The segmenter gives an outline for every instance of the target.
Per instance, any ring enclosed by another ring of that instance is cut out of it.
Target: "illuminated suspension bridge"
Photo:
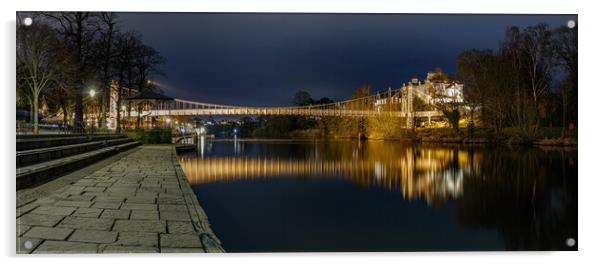
[[[259,107],[224,105],[176,99],[157,103],[141,111],[141,116],[191,116],[214,115],[292,115],[321,117],[325,116],[346,117],[363,117],[388,116],[406,118],[407,126],[411,126],[414,117],[423,118],[440,117],[444,114],[436,108],[433,97],[427,92],[431,84],[408,84],[400,88],[359,98],[325,104],[302,106],[270,107]],[[414,110],[414,96],[425,102],[428,110]],[[137,116],[136,111],[132,111],[130,115]]]

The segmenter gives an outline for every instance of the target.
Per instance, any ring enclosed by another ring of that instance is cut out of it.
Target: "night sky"
[[[373,90],[383,90],[390,86],[395,89],[415,75],[424,80],[427,71],[440,67],[447,72],[454,73],[456,68],[456,56],[463,50],[474,48],[486,48],[497,49],[507,27],[513,25],[524,27],[544,22],[554,27],[564,25],[571,19],[577,21],[577,17],[570,15],[457,15],[293,14],[131,13],[119,13],[122,30],[136,30],[142,34],[144,42],[158,50],[168,60],[163,69],[167,76],[154,78],[167,95],[178,98],[205,102],[255,106],[291,105],[294,92],[305,89],[316,99],[326,96],[336,100],[347,98],[361,84],[367,83],[373,85]]]

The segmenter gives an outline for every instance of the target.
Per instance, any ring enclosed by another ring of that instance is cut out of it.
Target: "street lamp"
[[[90,89],[89,93],[90,97],[94,97],[96,93],[97,92],[93,89]]]

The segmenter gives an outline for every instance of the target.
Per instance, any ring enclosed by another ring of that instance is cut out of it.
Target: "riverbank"
[[[186,179],[177,159],[174,145],[145,145],[118,159],[84,174],[59,188],[49,183],[36,188],[38,197],[18,197],[16,215],[17,253],[111,253],[152,252],[224,252],[219,241],[210,228],[208,219]],[[28,194],[26,190],[16,194]]]
[[[417,143],[481,144],[500,145],[523,146],[543,146],[566,147],[577,147],[578,142],[576,130],[567,130],[563,138],[559,128],[543,128],[537,136],[533,137],[526,137],[512,129],[505,129],[498,133],[491,129],[485,129],[479,128],[470,133],[466,127],[456,131],[450,128],[419,128],[412,131],[409,130],[401,133],[396,137],[384,137],[377,135],[362,135],[361,139],[399,141]],[[347,136],[338,136],[334,135],[328,136],[323,134],[318,130],[297,130],[292,132],[286,137],[294,139],[353,139]]]

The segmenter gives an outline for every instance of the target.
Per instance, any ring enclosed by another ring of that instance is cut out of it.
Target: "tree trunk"
[[[102,91],[101,100],[101,111],[100,118],[98,121],[98,128],[106,128],[106,120],[107,94],[106,92],[110,90],[110,87],[107,87],[106,84],[103,88],[105,89]]]
[[[33,121],[34,127],[33,132],[34,134],[38,134],[39,133],[38,116],[39,100],[38,102],[39,95],[36,95],[34,92],[33,100],[32,113],[33,117]]]
[[[121,133],[121,112],[123,112],[123,109],[121,108],[122,102],[122,88],[119,84],[116,102],[116,106],[117,110],[116,115],[116,131],[117,133]]]
[[[63,126],[67,127],[68,123],[68,111],[66,105],[67,104],[63,104],[61,107],[63,111]]]
[[[84,130],[83,107],[83,90],[84,86],[82,83],[79,88],[78,88],[76,92],[75,103],[75,114],[73,124],[74,122],[74,129],[78,131],[82,131]]]

